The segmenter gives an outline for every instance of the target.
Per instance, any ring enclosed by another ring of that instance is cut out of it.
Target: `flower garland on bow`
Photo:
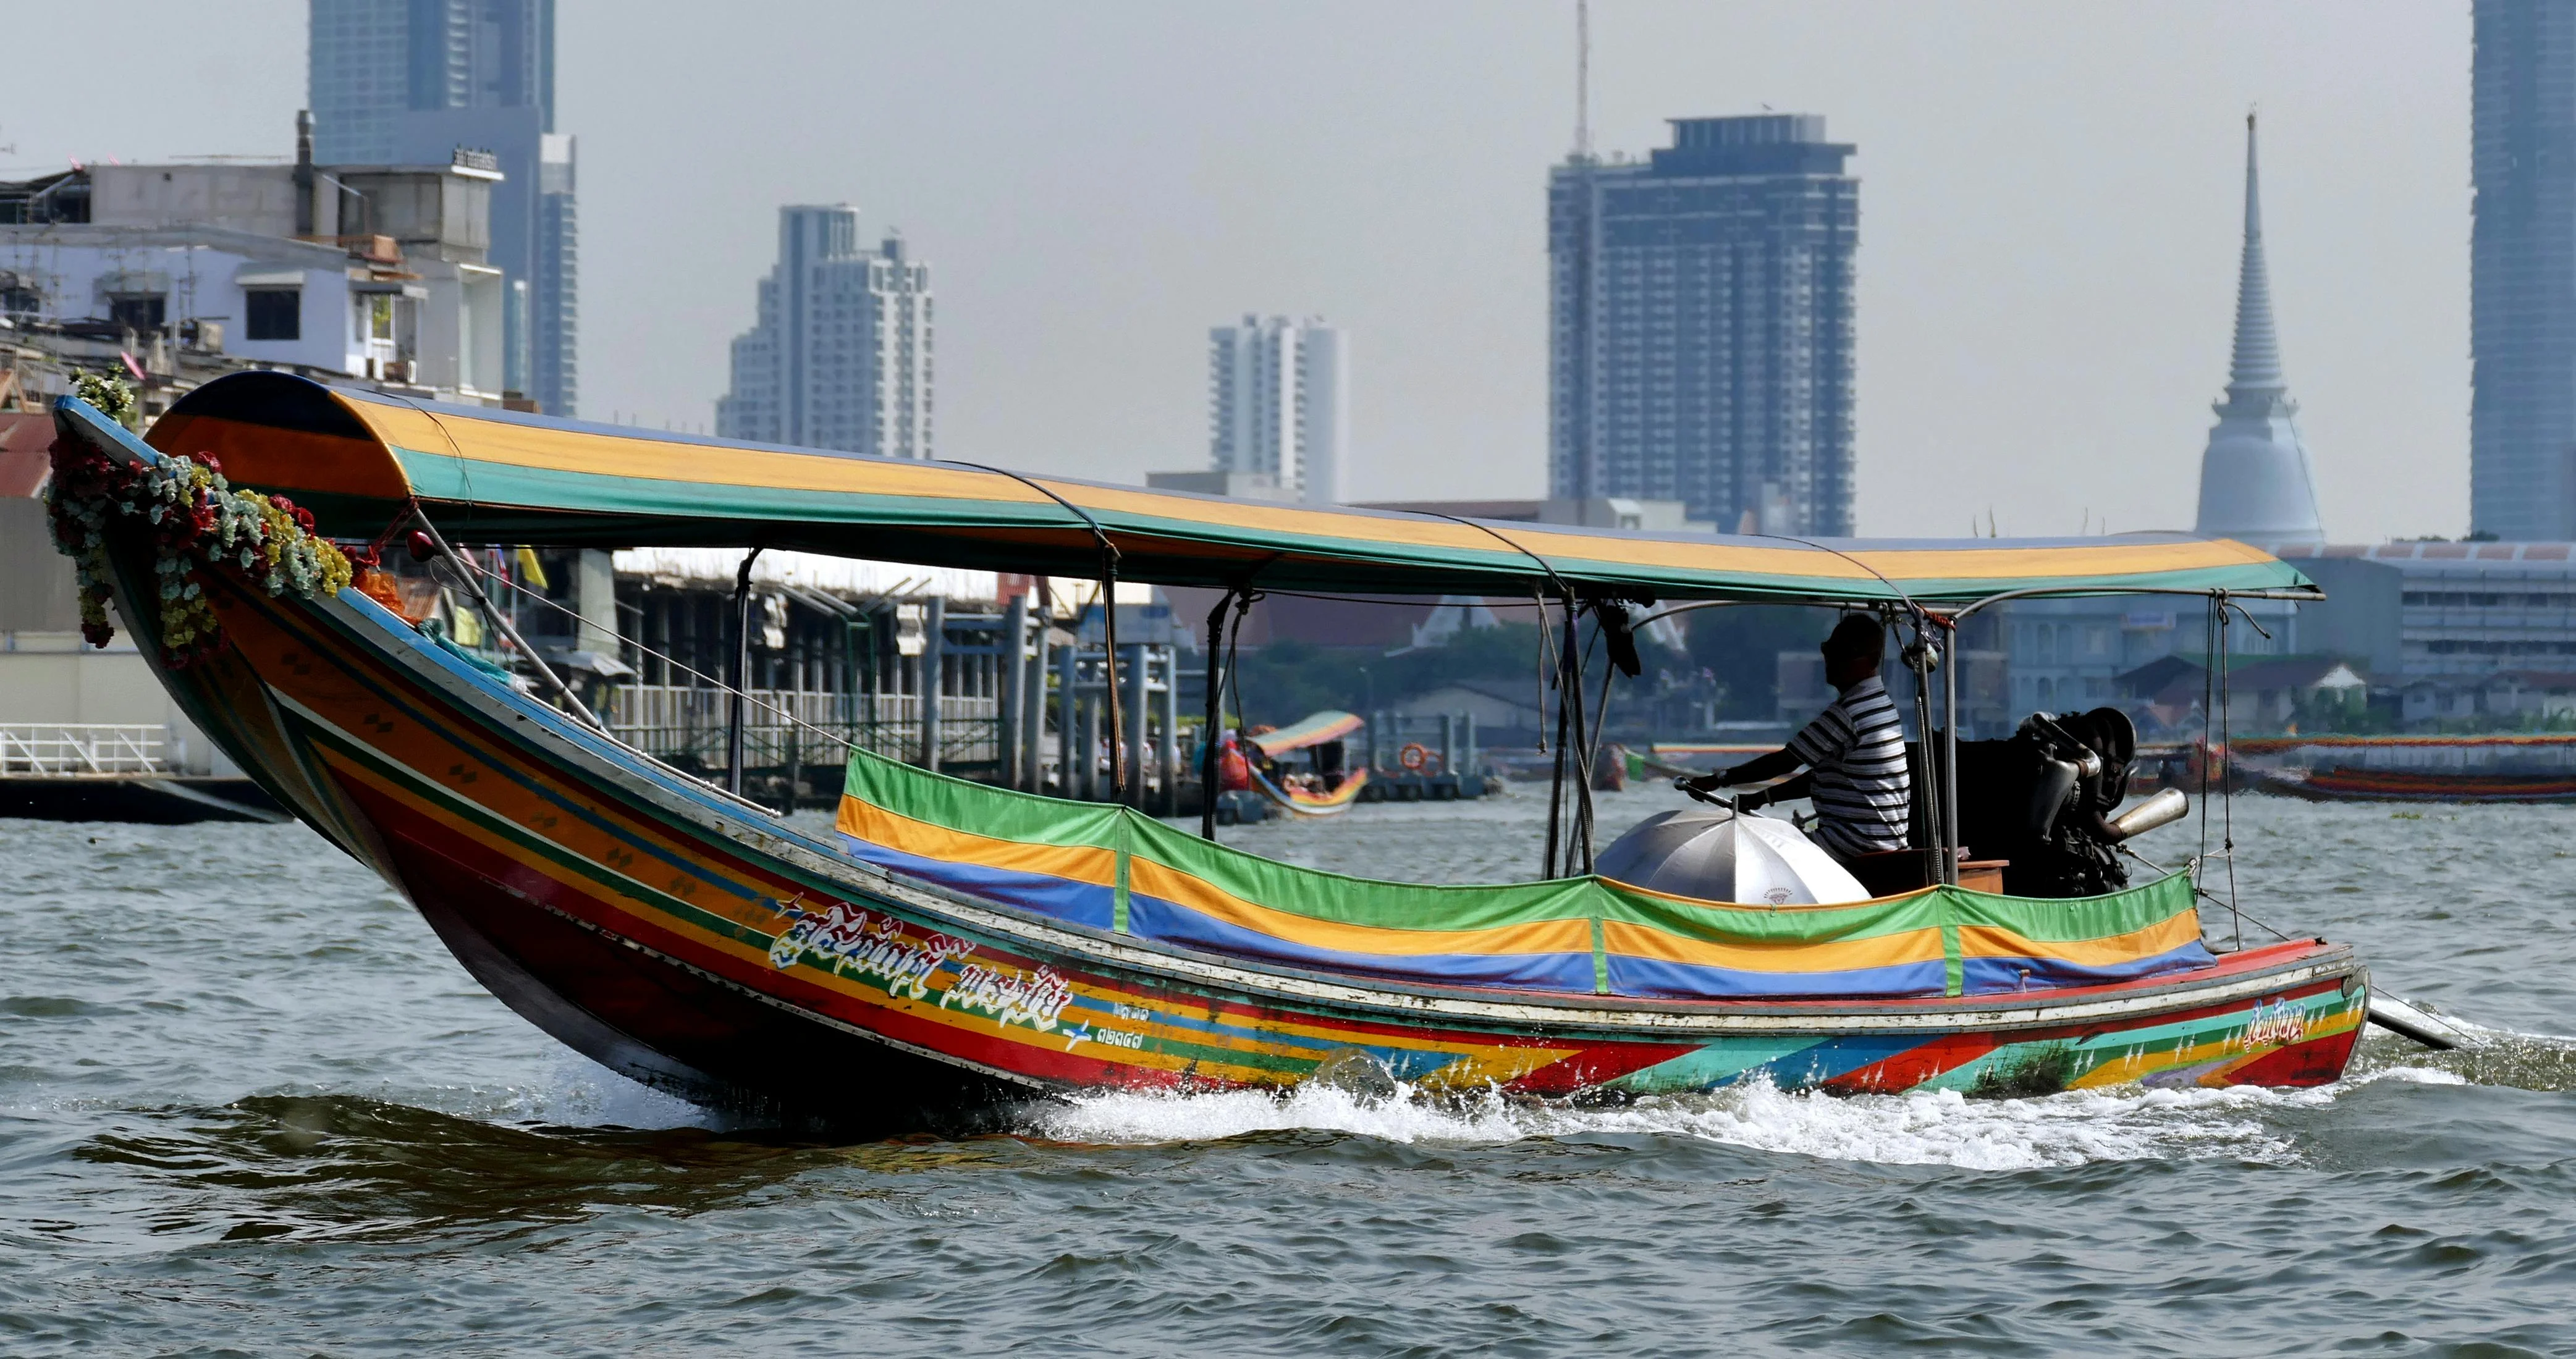
[[[185,459],[159,455],[140,465],[121,465],[80,440],[62,438],[52,445],[53,476],[47,496],[57,547],[75,563],[84,639],[102,648],[114,637],[106,606],[113,595],[105,535],[111,517],[145,521],[153,531],[163,654],[168,664],[181,668],[218,653],[225,644],[205,587],[204,572],[218,565],[234,568],[274,596],[327,597],[350,585],[357,565],[335,545],[315,535],[312,514],[281,495],[267,496],[230,486],[213,454],[199,453]],[[76,394],[122,424],[132,412],[133,393],[120,382],[83,374]]]

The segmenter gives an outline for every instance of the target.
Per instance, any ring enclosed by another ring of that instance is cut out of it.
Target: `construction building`
[[[499,388],[522,394],[548,415],[573,416],[578,402],[578,229],[575,139],[555,128],[555,8],[553,0],[310,0],[308,102],[316,117],[317,157],[327,164],[442,164],[456,147],[478,148],[500,174],[492,196],[488,263],[501,271],[505,298]]]
[[[437,162],[417,165],[316,164],[309,120],[299,119],[297,159],[272,162],[219,161],[82,167],[0,187],[0,408],[34,409],[70,389],[69,374],[83,369],[118,373],[137,384],[147,419],[201,381],[247,367],[278,369],[430,398],[478,404],[504,403],[507,295],[504,272],[490,262],[492,196],[504,180],[489,155],[454,147]]]

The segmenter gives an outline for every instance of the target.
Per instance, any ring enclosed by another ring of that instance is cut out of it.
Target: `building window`
[[[110,303],[110,319],[117,324],[147,335],[163,326],[166,318],[166,298],[156,294],[141,296],[124,296],[112,297]]]
[[[13,272],[0,272],[0,314],[30,317],[38,316],[43,310],[43,296],[32,284]]]
[[[255,289],[246,291],[245,338],[254,341],[292,341],[300,339],[300,289]]]

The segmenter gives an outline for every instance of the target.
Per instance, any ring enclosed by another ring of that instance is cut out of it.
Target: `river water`
[[[2478,1355],[2576,1353],[2576,1043],[2541,1035],[2576,1032],[2576,809],[2327,807],[2247,798],[2235,812],[2245,908],[2286,930],[2357,940],[2382,987],[2511,1033],[2488,1055],[2438,1057],[2374,1035],[2345,1083],[2319,1091],[2116,1091],[2008,1101],[1788,1096],[1764,1087],[1595,1111],[1358,1106],[1342,1095],[1103,1096],[1029,1114],[1013,1136],[840,1145],[724,1121],[611,1075],[553,1044],[474,986],[403,902],[300,826],[151,828],[0,822],[0,1354],[753,1353],[1861,1353],[1919,1344],[1978,1354],[2340,1352]],[[1541,800],[1526,794],[1481,804],[1365,806],[1336,821],[1236,829],[1236,844],[1342,871],[1437,881],[1529,875]],[[1672,803],[1656,790],[1604,797],[1613,829]],[[2198,827],[2155,832],[2148,854],[2187,857]]]

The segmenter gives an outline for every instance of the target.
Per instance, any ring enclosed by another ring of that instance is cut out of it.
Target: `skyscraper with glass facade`
[[[1853,268],[1857,239],[1857,180],[1843,171],[1853,145],[1827,143],[1820,115],[1761,116],[1673,120],[1674,144],[1639,163],[1580,155],[1553,169],[1550,186],[1551,372],[1550,495],[1560,498],[1630,497],[1682,501],[1690,518],[1714,520],[1722,530],[1836,536],[1853,532]]]
[[[2473,7],[2471,351],[2471,528],[2509,540],[2576,539],[2576,0],[2477,0]]]
[[[577,405],[578,262],[574,138],[554,131],[554,0],[310,0],[309,97],[315,117],[315,159],[325,165],[446,164],[459,147],[491,151],[505,179],[493,192],[491,262],[505,272],[510,293],[505,340],[505,386],[524,393],[549,414],[572,415]]]

